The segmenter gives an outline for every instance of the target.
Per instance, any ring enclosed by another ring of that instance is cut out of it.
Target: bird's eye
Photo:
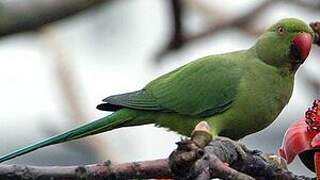
[[[281,26],[280,25],[277,29],[277,30],[279,34],[283,34],[287,32],[286,28],[285,28]]]

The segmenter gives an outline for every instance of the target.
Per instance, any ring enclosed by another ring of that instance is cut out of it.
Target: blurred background
[[[0,0],[0,93],[0,154],[4,153],[101,117],[109,114],[95,109],[102,99],[108,96],[140,89],[150,81],[160,75],[198,58],[211,54],[221,53],[248,48],[254,44],[257,36],[267,27],[281,18],[296,17],[308,22],[319,20],[320,14],[320,2],[316,0],[291,0],[265,1],[257,0],[245,1],[223,0],[124,0],[120,1],[110,0]],[[7,162],[9,165],[14,163],[36,165],[65,165],[86,164],[106,161],[121,162],[166,158],[175,147],[175,143],[182,136],[148,125],[139,127],[125,128],[64,144],[47,147]],[[270,153],[277,153],[286,129],[293,122],[303,118],[305,111],[319,95],[320,88],[319,47],[314,46],[311,54],[297,74],[293,95],[289,103],[275,122],[266,129],[240,140],[251,148]],[[297,159],[289,167],[295,174],[312,175]]]

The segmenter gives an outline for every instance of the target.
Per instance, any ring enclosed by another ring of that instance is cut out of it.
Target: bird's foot
[[[215,138],[217,140],[227,142],[226,144],[228,144],[228,143],[235,148],[236,151],[239,157],[237,157],[241,160],[245,160],[247,157],[248,152],[253,153],[253,151],[248,149],[245,145],[239,142],[233,140],[226,137],[221,137],[219,136]],[[260,153],[260,151],[254,151],[254,153]]]

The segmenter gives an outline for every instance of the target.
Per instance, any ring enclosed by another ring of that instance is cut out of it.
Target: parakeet
[[[15,151],[0,157],[0,162],[5,161],[46,146],[69,141],[123,127],[151,124],[171,130],[183,135],[189,136],[197,123],[205,120],[211,127],[211,133],[215,136],[224,136],[236,140],[245,136],[263,129],[272,123],[288,102],[292,94],[295,74],[300,65],[304,62],[310,52],[314,34],[312,30],[307,24],[300,20],[292,18],[287,18],[279,21],[266,30],[257,40],[255,44],[248,49],[216,55],[210,55],[194,61],[163,75],[147,84],[143,89],[133,92],[107,97],[102,104],[98,105],[96,109],[107,111],[114,111],[114,113],[95,121]]]

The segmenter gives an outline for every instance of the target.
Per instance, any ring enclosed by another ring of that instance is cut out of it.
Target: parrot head
[[[291,18],[282,19],[272,26],[258,38],[258,40],[255,46],[256,52],[259,58],[266,63],[273,66],[280,67],[289,67],[294,73],[298,68],[305,60],[310,52],[313,41],[314,33],[312,29],[308,25],[299,19]]]

